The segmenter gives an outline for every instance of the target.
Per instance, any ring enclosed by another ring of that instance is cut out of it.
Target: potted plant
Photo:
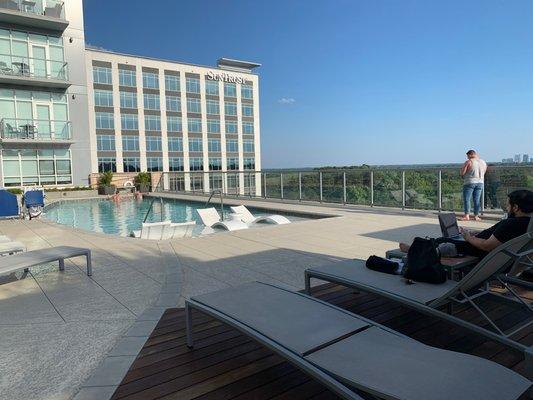
[[[135,184],[137,188],[140,192],[145,193],[149,192],[151,181],[151,176],[149,173],[145,172],[139,172],[137,176],[135,178]]]
[[[99,183],[99,194],[110,195],[111,195],[115,194],[116,188],[115,186],[111,184],[113,177],[113,172],[111,171],[105,171],[100,175],[98,183]]]

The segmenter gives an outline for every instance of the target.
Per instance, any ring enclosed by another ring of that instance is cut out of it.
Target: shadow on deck
[[[270,351],[235,330],[199,312],[194,312],[195,347],[192,351],[186,347],[184,310],[173,308],[166,311],[115,393],[112,399],[177,399],[181,400],[192,399],[267,399],[286,400],[309,399],[335,399],[338,397]],[[476,355],[496,362],[521,373],[525,362],[520,353],[450,324],[409,310],[394,303],[371,294],[361,293],[328,283],[313,289],[313,295],[350,311],[378,322],[431,346]],[[492,299],[486,299],[483,305],[484,310],[504,326],[511,326],[525,319],[524,313]],[[458,307],[457,312],[462,318],[479,322],[479,317],[471,310]],[[530,346],[533,342],[533,328],[523,334],[520,341]]]

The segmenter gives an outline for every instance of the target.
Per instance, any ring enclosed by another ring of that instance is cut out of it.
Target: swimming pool
[[[143,200],[125,199],[117,203],[104,199],[70,200],[64,200],[53,203],[45,207],[44,218],[54,222],[72,227],[95,232],[124,236],[129,236],[132,231],[141,229],[143,220],[154,198],[144,198]],[[174,222],[196,221],[197,225],[193,232],[193,236],[199,236],[204,228],[196,212],[196,208],[206,208],[205,203],[170,199],[156,199],[148,216],[146,222],[156,222],[169,219]],[[249,208],[254,215],[265,215],[275,213],[257,209]],[[301,216],[283,214],[292,222],[307,219]],[[225,214],[230,211],[229,206],[224,206]],[[264,224],[257,224],[258,228]],[[220,206],[214,205],[218,210]]]

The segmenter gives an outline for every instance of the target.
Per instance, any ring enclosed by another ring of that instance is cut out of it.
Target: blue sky
[[[262,142],[263,168],[339,165],[462,162],[466,148],[475,148],[486,160],[495,161],[520,153],[533,153],[533,1],[457,0],[331,0],[238,1],[218,0],[171,1],[85,0],[86,42],[115,51],[209,65],[213,65],[220,56],[259,62]]]

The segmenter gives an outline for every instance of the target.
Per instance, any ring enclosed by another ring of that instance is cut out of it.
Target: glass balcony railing
[[[52,60],[17,56],[14,55],[0,54],[0,75],[14,76],[57,80],[68,81],[69,77],[68,70],[68,64],[63,61],[56,61]]]
[[[319,202],[356,205],[380,206],[410,209],[453,211],[461,212],[463,208],[462,190],[463,182],[458,168],[395,169],[369,168],[311,171],[275,171],[187,172],[171,172],[163,174],[158,191],[208,193],[212,190],[217,189],[230,196],[242,196],[293,201]],[[506,206],[506,195],[514,190],[526,188],[533,191],[533,163],[520,166],[490,166],[485,176],[484,192],[482,206],[484,211],[491,210],[500,213]],[[215,180],[213,174],[217,175]]]
[[[4,118],[0,120],[0,134],[2,139],[29,140],[51,141],[56,140],[71,140],[71,122],[69,121],[48,120],[38,119],[24,119]]]
[[[55,0],[0,0],[0,9],[4,8],[5,9],[27,13],[60,19],[65,19],[64,14],[64,2]]]

